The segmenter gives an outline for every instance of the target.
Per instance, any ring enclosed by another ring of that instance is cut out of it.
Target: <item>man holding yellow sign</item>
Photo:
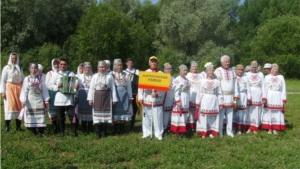
[[[151,67],[144,72],[140,72],[139,83],[138,100],[140,105],[143,105],[142,116],[143,114],[142,126],[143,134],[142,138],[152,137],[152,119],[153,117],[154,131],[154,135],[158,140],[162,140],[163,132],[164,131],[163,124],[163,115],[164,93],[169,90],[170,80],[170,74],[164,74],[157,69],[158,63],[158,59],[154,56],[149,57],[149,66]]]

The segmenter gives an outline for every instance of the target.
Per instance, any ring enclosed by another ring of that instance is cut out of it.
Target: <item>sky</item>
[[[151,0],[152,4],[156,4],[159,0]],[[142,2],[143,2],[143,0],[139,0]]]
[[[156,4],[158,1],[159,0],[151,0],[153,4]]]

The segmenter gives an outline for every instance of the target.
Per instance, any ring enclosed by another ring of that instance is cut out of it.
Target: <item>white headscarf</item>
[[[83,67],[85,65],[82,63],[81,62],[77,68],[77,75],[83,74],[84,73],[80,73],[80,67]]]
[[[43,66],[40,64],[38,64],[38,68],[41,72],[43,70]]]
[[[19,57],[17,53],[11,53],[8,61],[8,65],[12,65],[12,66],[16,67],[16,68],[20,73],[19,59]],[[12,55],[16,55],[17,56],[17,60],[16,64],[13,64],[11,60],[12,56]]]
[[[52,65],[52,70],[55,72],[57,72],[59,69],[60,68],[56,69],[55,70],[54,63],[56,60],[59,61],[61,61],[59,59],[55,58],[54,58],[51,63]]]

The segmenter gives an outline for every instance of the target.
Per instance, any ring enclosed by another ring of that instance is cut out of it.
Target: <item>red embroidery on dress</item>
[[[276,84],[280,81],[279,80],[277,77],[272,77],[271,79],[271,83]]]
[[[243,83],[244,82],[242,78],[241,77],[237,77],[237,82],[239,83]]]
[[[201,78],[197,75],[199,74],[193,74],[191,78],[192,78],[193,81],[197,81]]]
[[[206,85],[207,89],[214,89],[214,81],[206,81]]]
[[[230,72],[228,71],[229,70],[222,67],[224,69],[225,73],[225,80],[230,81],[231,77]]]
[[[252,74],[250,77],[251,81],[254,82],[259,82],[260,80],[259,76],[257,75],[259,74]]]

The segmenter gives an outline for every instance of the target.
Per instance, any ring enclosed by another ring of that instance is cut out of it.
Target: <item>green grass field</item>
[[[134,131],[128,132],[122,136],[112,136],[102,139],[96,140],[93,133],[88,134],[79,132],[79,137],[75,138],[71,138],[70,126],[66,125],[67,131],[66,135],[64,139],[60,139],[58,135],[51,135],[51,123],[48,122],[49,125],[46,131],[47,137],[44,138],[32,136],[31,132],[27,130],[20,132],[15,131],[15,122],[11,122],[11,130],[8,134],[4,134],[4,117],[2,112],[1,119],[1,168],[8,168],[79,168],[300,168],[300,118],[299,114],[300,106],[300,95],[292,94],[288,96],[285,116],[287,123],[287,130],[276,135],[268,135],[266,131],[260,131],[257,135],[251,134],[238,135],[234,138],[228,137],[229,136],[201,139],[194,133],[188,133],[186,137],[182,138],[178,138],[172,135],[165,136],[163,141],[145,139],[141,139],[141,117],[138,116],[136,127]],[[300,81],[287,81],[287,88],[289,92],[299,92]]]

